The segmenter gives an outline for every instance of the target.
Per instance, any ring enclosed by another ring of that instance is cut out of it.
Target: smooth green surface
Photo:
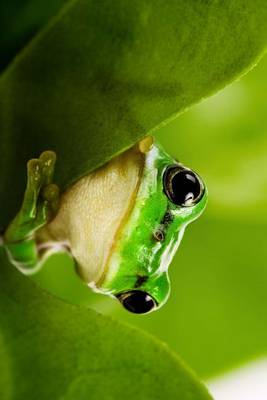
[[[192,1],[176,0],[136,0],[129,2],[122,0],[105,0],[100,3],[90,0],[77,0],[69,3],[58,17],[52,21],[42,34],[30,44],[0,78],[0,130],[1,134],[0,149],[1,155],[0,172],[1,176],[0,205],[7,211],[1,214],[0,226],[5,226],[18,208],[25,184],[24,165],[28,159],[44,150],[53,149],[58,155],[57,179],[60,185],[65,186],[129,146],[167,119],[175,115],[202,98],[216,91],[251,67],[266,48],[267,36],[267,4],[265,0]],[[17,184],[10,184],[10,179]]]
[[[182,356],[188,364],[194,368],[201,377],[208,378],[256,357],[267,354],[267,260],[266,236],[267,232],[267,126],[266,104],[267,82],[267,57],[260,64],[242,80],[232,85],[220,93],[198,105],[171,124],[157,133],[158,138],[169,152],[200,173],[205,180],[209,189],[209,202],[204,214],[197,222],[189,226],[173,263],[170,267],[171,295],[166,305],[159,311],[150,315],[138,317],[121,310],[120,305],[111,300],[107,301],[102,295],[91,295],[75,275],[70,261],[64,258],[60,263],[59,256],[51,262],[37,278],[41,283],[71,302],[87,304],[104,313],[138,326],[154,334]]]
[[[9,0],[0,2],[0,70],[4,69],[12,60],[21,49],[31,40],[41,27],[43,27],[49,18],[59,11],[60,8],[67,0]]]
[[[149,336],[87,309],[68,305],[44,293],[9,264],[1,251],[0,310],[0,325],[1,329],[0,344],[0,384],[1,400],[18,399],[65,399],[77,399],[108,400],[121,398],[127,395],[127,399],[165,399],[198,400],[211,399],[207,392],[194,376],[165,346]]]

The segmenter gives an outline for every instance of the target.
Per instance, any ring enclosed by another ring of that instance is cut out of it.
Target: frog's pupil
[[[150,296],[145,292],[138,290],[134,290],[123,294],[118,296],[118,298],[124,307],[129,311],[134,313],[141,314],[146,313],[152,310],[156,305],[156,304],[152,297]]]

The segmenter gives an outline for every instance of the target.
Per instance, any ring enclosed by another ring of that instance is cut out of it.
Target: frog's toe
[[[56,154],[55,152],[51,150],[47,150],[47,151],[42,152],[39,158],[39,160],[45,164],[45,165],[50,166],[50,165],[55,163],[56,159]]]
[[[59,188],[56,184],[51,183],[46,186],[42,189],[42,197],[45,203],[46,203],[49,210],[49,218],[51,218],[57,213],[59,205],[59,197],[60,193]]]
[[[42,177],[42,173],[41,162],[38,160],[40,159],[32,159],[27,162],[28,179],[29,183],[34,185],[35,186],[39,186],[41,182]]]
[[[56,160],[56,153],[53,151],[45,151],[40,155],[39,159],[42,165],[42,173],[43,177],[44,185],[47,185],[51,183],[53,178],[54,171]]]

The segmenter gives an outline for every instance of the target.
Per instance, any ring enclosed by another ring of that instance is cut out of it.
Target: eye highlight
[[[156,303],[152,297],[148,294],[145,292],[138,290],[134,290],[118,295],[117,297],[121,303],[124,307],[124,308],[133,313],[140,314],[142,314],[147,313],[151,311],[156,307]]]
[[[172,165],[167,168],[164,173],[163,180],[164,191],[167,196],[175,205],[185,207],[189,207],[194,205],[198,203],[201,199],[204,193],[204,185],[200,178],[197,174],[190,170],[180,165]]]

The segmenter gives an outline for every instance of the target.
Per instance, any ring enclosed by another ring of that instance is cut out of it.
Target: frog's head
[[[134,313],[146,313],[159,308],[166,302],[170,292],[170,284],[168,274],[168,268],[182,238],[186,226],[200,216],[205,207],[207,200],[207,191],[201,178],[193,171],[174,159],[164,151],[160,145],[156,143],[149,137],[139,143],[139,148],[144,157],[137,190],[128,215],[119,231],[109,259],[104,279],[100,284],[98,289],[117,298],[126,309]]]

